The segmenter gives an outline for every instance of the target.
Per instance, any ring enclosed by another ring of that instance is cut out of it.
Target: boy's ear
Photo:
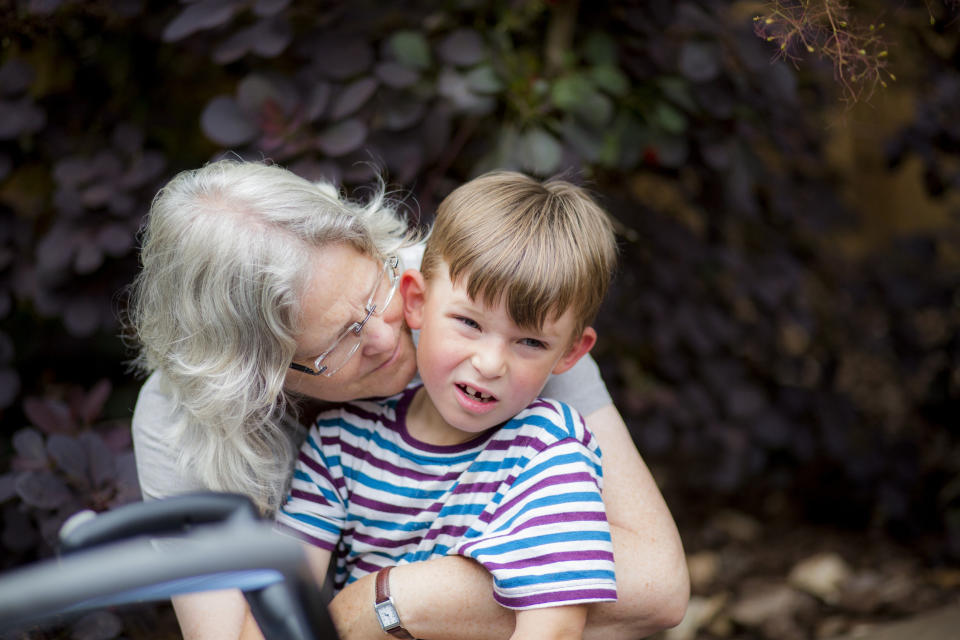
[[[591,327],[587,326],[580,336],[571,345],[558,362],[552,372],[554,374],[560,374],[565,372],[574,366],[583,356],[587,354],[594,345],[597,339],[596,331]]]
[[[403,308],[406,324],[410,329],[419,330],[422,325],[423,308],[425,303],[426,289],[426,283],[422,273],[415,269],[408,269],[400,276],[399,291],[403,300]]]

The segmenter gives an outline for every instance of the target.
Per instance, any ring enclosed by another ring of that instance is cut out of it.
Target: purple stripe
[[[431,540],[443,535],[449,535],[455,538],[461,537],[470,527],[468,526],[446,525],[438,529],[430,529],[424,537],[425,540]]]
[[[315,546],[328,550],[333,551],[336,545],[321,539],[309,535],[282,522],[275,522],[274,527],[284,533],[290,534],[299,539]]]
[[[297,489],[291,489],[291,497],[318,504],[325,506],[330,506],[330,502],[321,495],[312,493]]]
[[[414,507],[405,507],[371,499],[355,493],[351,497],[351,503],[379,511],[387,513],[417,516],[423,512],[422,508]]]
[[[524,500],[532,493],[536,492],[545,487],[586,481],[596,487],[596,482],[593,476],[586,472],[575,472],[545,478],[534,484],[506,503],[502,504],[497,511],[497,515],[510,508],[518,502]]]
[[[448,482],[454,480],[459,476],[460,472],[452,471],[441,475],[425,473],[401,467],[374,456],[368,451],[353,446],[334,437],[329,440],[333,444],[339,443],[343,453],[365,462],[376,468],[386,471],[398,476],[421,482],[428,482],[439,481]]]
[[[530,527],[561,522],[584,522],[588,521],[599,522],[606,522],[607,518],[603,510],[592,512],[567,512],[541,515],[528,520],[508,531],[493,537],[501,537],[505,535],[512,535],[517,532]],[[485,541],[481,538],[467,543],[458,548],[458,553],[465,555],[474,546]],[[488,524],[495,517],[487,512],[483,512],[478,519]]]
[[[408,545],[418,545],[423,538],[423,535],[418,535],[400,540],[394,540],[367,535],[355,532],[352,536],[353,541],[363,542],[379,548],[396,548]]]
[[[510,534],[535,526],[548,525],[563,522],[607,522],[606,513],[602,509],[597,511],[587,511],[565,512],[541,515],[524,522],[510,530]]]
[[[593,551],[569,551],[550,553],[522,560],[504,563],[483,562],[482,565],[489,571],[497,569],[513,570],[571,561],[589,561],[594,560],[614,562],[614,555],[608,551],[595,550]]]
[[[613,601],[617,599],[616,589],[583,589],[557,593],[548,593],[517,597],[508,597],[495,592],[494,597],[497,602],[503,606],[515,609],[547,604],[557,604],[574,601],[586,602],[607,601]]]
[[[375,573],[379,571],[383,567],[378,565],[373,564],[360,559],[359,559],[352,565],[357,569],[363,570],[368,573]],[[347,572],[350,574],[354,573],[352,570]],[[384,560],[388,560],[385,557]]]
[[[496,491],[501,486],[502,482],[498,480],[499,481],[480,483],[466,483],[460,484],[454,489],[453,494],[478,493],[491,493]]]
[[[556,414],[557,410],[555,406],[544,398],[538,397],[532,402],[528,405],[527,409],[540,408],[544,408],[552,410]]]
[[[514,446],[520,446],[529,447],[540,453],[550,445],[535,437],[531,436],[518,436],[514,438],[509,437],[502,439],[499,438],[489,443],[485,450],[507,450]],[[510,432],[504,432],[509,436]]]
[[[309,456],[305,451],[301,450],[298,455],[298,460],[316,473],[324,478],[329,483],[339,490],[344,487],[344,482],[342,478],[335,480],[330,474],[328,469],[320,462]]]

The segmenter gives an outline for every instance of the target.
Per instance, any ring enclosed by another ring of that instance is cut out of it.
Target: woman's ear
[[[564,355],[560,358],[552,372],[554,374],[560,374],[565,372],[574,366],[583,356],[587,354],[594,345],[597,339],[596,331],[591,327],[587,326],[578,338],[573,342]]]
[[[419,330],[422,325],[423,308],[425,303],[426,291],[426,283],[422,273],[415,269],[408,269],[401,276],[399,288],[403,301],[403,308],[406,324],[410,329]]]

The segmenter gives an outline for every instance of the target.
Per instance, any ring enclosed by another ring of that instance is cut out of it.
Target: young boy
[[[459,554],[475,559],[493,575],[495,601],[517,611],[514,638],[581,637],[588,603],[616,600],[612,545],[601,496],[600,450],[579,414],[561,402],[536,398],[550,375],[565,372],[590,350],[597,338],[591,324],[605,293],[617,257],[610,219],[581,189],[562,181],[539,182],[517,173],[492,173],[461,186],[441,203],[419,270],[407,270],[399,281],[407,324],[420,332],[416,359],[423,384],[385,400],[351,403],[320,415],[301,450],[289,497],[277,517],[280,526],[335,554],[337,587],[370,573],[377,573],[377,611],[385,631],[408,638],[387,594],[389,567],[438,555]]]

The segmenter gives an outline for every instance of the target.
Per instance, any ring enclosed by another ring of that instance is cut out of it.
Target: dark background
[[[138,388],[120,330],[125,288],[136,272],[136,232],[156,190],[177,171],[199,166],[225,152],[276,162],[308,177],[328,177],[359,198],[377,171],[383,172],[414,224],[428,224],[437,202],[455,186],[488,168],[513,168],[543,177],[558,174],[587,185],[618,221],[623,264],[600,319],[595,357],[680,526],[695,582],[688,637],[813,637],[848,631],[861,622],[898,618],[955,600],[960,587],[960,333],[960,26],[957,2],[726,2],[610,1],[293,2],[282,0],[201,0],[197,2],[9,0],[0,5],[0,555],[4,569],[50,555],[55,532],[66,516],[84,507],[100,510],[138,498],[129,439],[129,419]],[[134,617],[104,613],[62,632],[84,638],[171,636],[169,612],[161,608]],[[795,577],[808,560],[839,573],[819,592]],[[760,593],[783,595],[771,614],[743,613]]]

